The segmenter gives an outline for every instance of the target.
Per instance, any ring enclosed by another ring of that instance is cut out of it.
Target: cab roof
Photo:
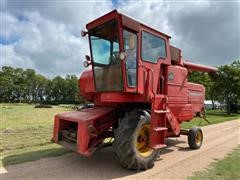
[[[119,17],[121,19],[122,25],[129,28],[139,32],[141,26],[147,27],[147,28],[152,30],[168,38],[172,38],[170,36],[158,30],[153,28],[145,23],[121,12],[120,11],[115,9],[115,10],[112,11],[92,21],[86,25],[86,27],[88,30],[93,28],[102,23],[106,22],[105,20],[116,17]]]

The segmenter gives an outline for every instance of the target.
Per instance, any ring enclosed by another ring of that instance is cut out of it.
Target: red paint
[[[165,138],[169,136],[176,136],[180,135],[180,124],[185,121],[190,121],[198,113],[204,111],[205,88],[201,85],[188,82],[188,71],[200,71],[210,73],[216,72],[216,68],[191,63],[183,60],[181,50],[171,46],[169,42],[170,36],[156,30],[114,10],[107,14],[87,24],[86,28],[89,30],[115,18],[118,22],[118,32],[120,51],[123,52],[123,30],[126,29],[136,33],[138,35],[137,56],[137,87],[128,87],[127,82],[125,62],[121,62],[123,85],[123,90],[120,92],[96,92],[94,79],[92,70],[84,71],[79,80],[80,94],[87,100],[93,102],[98,106],[92,109],[87,109],[76,112],[69,112],[55,116],[55,120],[53,140],[58,144],[59,132],[71,124],[67,124],[68,121],[77,123],[77,152],[84,155],[89,156],[94,149],[98,146],[105,137],[112,136],[111,126],[116,126],[117,120],[120,114],[131,109],[131,104],[134,103],[134,108],[138,108],[144,104],[151,112],[151,136],[150,143],[153,148],[160,148],[165,146],[164,143]],[[159,58],[155,64],[142,59],[141,54],[142,40],[141,42],[142,31],[146,31],[165,40],[166,48],[166,59]]]
[[[91,152],[90,151],[89,147],[90,143],[90,140],[94,137],[92,137],[90,132],[89,131],[89,126],[94,127],[95,127],[96,131],[95,133],[100,133],[105,130],[110,126],[112,126],[115,121],[116,117],[115,119],[113,115],[114,108],[110,107],[93,107],[95,108],[84,109],[80,111],[68,112],[61,114],[55,115],[53,141],[57,143],[59,140],[59,132],[62,130],[67,128],[66,122],[72,122],[77,124],[77,142],[76,151],[81,154],[84,155],[89,156]],[[111,122],[106,124],[108,126],[102,126],[106,123],[104,121]]]

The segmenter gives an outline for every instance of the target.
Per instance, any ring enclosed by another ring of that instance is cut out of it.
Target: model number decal
[[[191,91],[190,90],[189,95],[194,96],[202,96],[202,93],[200,92],[195,92]]]

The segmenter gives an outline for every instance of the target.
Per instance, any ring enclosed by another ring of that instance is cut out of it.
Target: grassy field
[[[47,157],[55,156],[64,154],[68,151],[58,145],[51,143],[54,116],[55,114],[71,110],[66,106],[53,106],[53,108],[34,108],[34,105],[22,104],[0,104],[0,138],[1,166],[6,166],[12,164],[23,163],[21,162],[36,160],[40,158]],[[231,115],[227,115],[222,112],[217,112],[213,111],[208,113],[208,119],[212,124],[234,119],[240,118],[240,114]],[[200,122],[202,122],[200,126],[208,124],[197,117],[196,119],[188,123],[184,123],[181,127],[188,128],[194,125],[199,125]]]
[[[0,139],[1,149],[0,147],[1,157],[1,165],[7,166],[7,165],[19,163],[27,161],[35,160],[44,157],[55,156],[63,154],[67,152],[64,148],[51,142],[54,115],[58,113],[71,110],[70,109],[61,107],[54,106],[51,108],[34,108],[34,105],[20,104],[1,104],[0,117],[0,131],[1,135]]]
[[[229,115],[222,111],[212,110],[206,112],[207,119],[210,123],[211,124],[221,123],[222,122],[235,119],[239,119],[240,118],[240,114],[231,114]],[[189,122],[185,122],[181,124],[181,127],[187,129],[192,127],[193,126],[204,126],[209,125],[206,121],[198,117],[193,120]]]
[[[231,180],[235,180],[240,179],[240,146],[238,146],[235,150],[226,157],[223,159],[212,163],[208,169],[204,171],[200,171],[195,173],[194,176],[193,176],[188,179],[195,180],[199,180],[208,179],[213,180],[218,179]]]

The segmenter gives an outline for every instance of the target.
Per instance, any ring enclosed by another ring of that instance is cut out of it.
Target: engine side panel
[[[188,103],[191,104],[192,104],[192,110],[194,114],[195,116],[195,114],[204,110],[204,106],[205,92],[205,87],[202,85],[188,82],[187,84],[188,88]]]
[[[188,82],[188,72],[186,68],[178,66],[169,66],[168,69],[167,93],[168,97],[168,105],[172,112],[178,119],[178,122],[191,120],[197,113],[202,111],[204,109],[205,89],[203,85]]]
[[[169,66],[168,69],[167,90],[168,102],[168,106],[172,112],[178,120],[179,121],[189,120],[193,117],[192,114],[192,108],[191,104],[188,103],[188,95],[187,76],[188,74],[187,69],[179,66]]]

